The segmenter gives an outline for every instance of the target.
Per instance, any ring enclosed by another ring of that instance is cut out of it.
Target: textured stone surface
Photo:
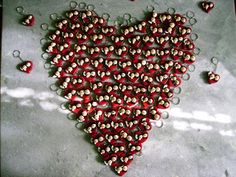
[[[40,58],[41,52],[40,40],[44,34],[39,25],[44,22],[49,22],[49,14],[55,12],[60,13],[67,9],[69,5],[65,0],[54,0],[50,1],[42,0],[32,1],[3,0],[3,29],[2,40],[1,81],[2,85],[1,92],[1,172],[3,177],[45,177],[49,176],[84,177],[108,177],[117,176],[99,160],[97,153],[89,142],[82,131],[75,128],[75,122],[66,119],[66,112],[61,109],[60,105],[64,100],[48,89],[54,80],[48,77],[47,71],[43,67],[45,61]],[[147,142],[145,142],[141,157],[136,157],[126,176],[159,177],[236,177],[236,120],[235,115],[236,99],[236,52],[236,26],[233,0],[223,1],[214,1],[216,6],[208,15],[197,7],[197,1],[189,0],[179,0],[177,1],[160,1],[156,11],[164,11],[169,7],[175,7],[176,11],[184,14],[188,9],[194,12],[198,21],[194,28],[194,32],[198,34],[199,38],[196,43],[201,50],[201,54],[197,58],[195,73],[191,73],[191,79],[183,84],[182,91],[180,95],[181,103],[177,106],[172,105],[169,110],[170,119],[165,121],[164,128],[158,129],[154,127]],[[85,1],[94,4],[98,13],[108,12],[113,17],[120,16],[127,12],[133,16],[142,17],[146,6],[154,3],[150,1],[108,0],[94,1]],[[221,80],[215,85],[206,85],[201,76],[202,72],[213,68],[210,62],[212,56],[218,57],[220,61],[217,71],[221,76]],[[11,56],[14,49],[20,49],[22,58],[33,60],[35,67],[30,75],[17,71],[15,67],[19,61]],[[35,14],[37,24],[31,28],[18,24],[20,17],[14,9],[19,5],[23,6],[26,12]]]

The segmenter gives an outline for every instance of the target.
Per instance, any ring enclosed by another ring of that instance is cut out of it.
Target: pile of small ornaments
[[[135,154],[140,154],[142,150],[142,144],[148,139],[148,133],[152,128],[151,121],[163,119],[161,110],[166,109],[170,106],[170,101],[174,96],[174,89],[180,86],[184,75],[187,71],[189,66],[195,62],[194,50],[195,46],[189,36],[193,30],[187,26],[187,18],[179,14],[175,14],[150,12],[145,19],[129,26],[128,25],[114,26],[108,25],[107,20],[101,17],[91,10],[72,10],[67,12],[65,17],[56,23],[56,29],[49,35],[50,43],[46,48],[46,52],[50,55],[49,62],[51,66],[52,77],[57,78],[56,86],[63,90],[62,96],[68,100],[68,109],[73,113],[78,121],[83,123],[84,131],[90,135],[91,141],[97,148],[103,159],[105,164],[110,166],[121,176],[126,173],[130,164],[133,160]],[[20,51],[15,50],[12,55],[22,61],[17,67],[21,72],[30,73],[34,64],[30,60],[24,61],[20,56]],[[31,14],[24,14],[24,10],[21,6],[17,8],[17,12],[23,16],[21,24],[30,27],[35,24],[35,17]],[[217,83],[221,77],[213,71],[209,71],[207,74],[209,84]],[[214,8],[214,4],[209,1],[201,1],[200,6],[205,12],[209,12]]]
[[[152,12],[143,20],[129,26],[120,26],[118,30],[116,26],[109,26],[106,20],[99,16],[94,11],[86,10],[70,10],[65,18],[58,21],[55,30],[49,36],[51,42],[46,48],[46,52],[50,54],[49,62],[53,66],[52,70],[53,72],[52,76],[58,79],[56,85],[63,90],[62,94],[68,101],[68,109],[75,114],[76,119],[80,122],[83,122],[84,131],[90,135],[91,141],[97,148],[103,159],[105,164],[111,166],[120,175],[124,175],[133,159],[135,154],[141,153],[143,143],[147,140],[149,131],[152,127],[150,120],[157,120],[161,119],[161,110],[170,107],[170,99],[174,96],[173,89],[181,85],[182,75],[187,72],[188,65],[196,61],[193,53],[194,45],[192,41],[188,37],[192,30],[190,27],[186,27],[187,18],[179,14],[160,13]]]

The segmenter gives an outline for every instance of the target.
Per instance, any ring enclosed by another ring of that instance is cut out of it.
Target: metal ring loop
[[[67,102],[63,103],[60,105],[60,107],[62,110],[67,110],[67,105],[66,107]]]
[[[177,105],[180,103],[180,98],[178,97],[173,97],[171,100],[172,104]]]
[[[155,122],[155,126],[159,128],[162,128],[164,124],[163,125],[163,121],[160,119]]]
[[[51,91],[57,91],[58,89],[59,88],[55,85],[57,84],[51,84],[49,87]]]
[[[189,72],[194,72],[195,70],[195,65],[191,64],[192,65],[188,65],[188,68]]]
[[[17,58],[20,57],[20,51],[18,50],[14,50],[12,54],[13,56],[13,57]]]
[[[186,73],[182,75],[182,78],[184,81],[188,81],[190,79],[190,75],[187,73]]]
[[[42,25],[41,23],[41,28],[44,32],[45,31],[49,29],[49,25],[47,23],[43,23]]]
[[[114,20],[113,24],[116,26],[120,26],[121,24],[122,23],[118,20]]]
[[[93,4],[88,4],[87,6],[87,10],[94,11],[95,7]]]
[[[201,51],[200,48],[195,48],[193,51],[193,52],[195,55],[199,55]]]
[[[67,113],[67,118],[70,120],[75,120],[75,118],[76,118],[74,113],[69,113],[68,115]]]
[[[76,128],[80,129],[80,127],[77,127],[77,125],[81,125],[79,124],[85,121],[79,119],[79,118],[80,117],[76,118],[76,120],[78,123],[76,125]]]
[[[121,26],[122,25],[121,21],[115,20],[114,23],[115,26]]]
[[[102,16],[103,19],[107,21],[109,20],[110,16],[108,13],[103,13]]]
[[[191,33],[190,38],[192,41],[196,41],[198,39],[198,35],[195,33]]]
[[[129,25],[129,21],[128,20],[124,20],[122,24],[124,26],[128,26]]]
[[[192,19],[189,19],[189,24],[192,26],[196,24],[197,22],[198,21],[194,18],[190,18]]]
[[[131,17],[129,20],[129,22],[133,24],[134,23],[138,22],[138,19],[135,17]]]
[[[146,7],[146,10],[149,12],[153,12],[155,8],[153,7],[155,6],[149,5]]]
[[[62,89],[57,89],[56,92],[59,96],[61,96],[63,91]]]
[[[80,123],[82,122],[77,119],[79,118],[76,118],[77,122],[75,125],[76,128],[80,130],[82,128],[78,125],[82,125]]]
[[[43,45],[44,45],[48,42],[46,38],[42,38],[41,40],[40,38],[40,44]]]
[[[187,17],[191,19],[192,18],[196,15],[195,14],[193,11],[187,11],[186,14]]]
[[[124,20],[121,16],[120,18],[118,18],[114,21],[114,25],[119,26],[123,24]]]
[[[168,119],[169,117],[169,113],[166,111],[165,111],[161,113],[161,118],[164,119]]]
[[[175,87],[173,90],[174,93],[176,94],[180,94],[182,90],[181,87]]]
[[[131,18],[131,14],[127,13],[126,12],[123,16],[124,19],[126,20],[130,20]]]
[[[17,14],[18,13],[22,15],[24,14],[24,8],[21,6],[20,6],[16,7]]]
[[[76,1],[71,1],[70,4],[70,9],[75,9],[78,5]]]
[[[52,66],[50,63],[45,63],[44,66],[45,69],[49,69],[53,67]]]
[[[78,7],[81,9],[85,9],[86,7],[86,3],[84,2],[82,2],[78,4]]]
[[[55,20],[59,18],[57,17],[59,17],[57,13],[52,13],[51,15],[50,13],[50,18],[51,20]]]
[[[217,63],[219,62],[217,57],[212,57],[211,59],[211,63],[215,65],[219,64]]]
[[[42,54],[41,53],[41,58],[45,60],[49,59],[49,54],[45,52]]]
[[[170,7],[167,9],[167,12],[170,14],[174,14],[176,11],[174,8]]]

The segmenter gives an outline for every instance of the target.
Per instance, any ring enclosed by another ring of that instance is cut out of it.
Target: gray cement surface
[[[113,177],[117,176],[109,168],[99,161],[98,154],[86,139],[83,132],[75,127],[75,122],[66,119],[67,112],[60,108],[60,104],[66,101],[50,90],[49,87],[55,80],[49,77],[43,66],[45,61],[41,57],[41,49],[40,40],[46,33],[39,28],[43,22],[49,23],[49,14],[55,12],[59,13],[69,8],[69,3],[65,0],[3,0],[3,11],[1,79],[1,177]],[[214,0],[216,6],[211,13],[207,14],[200,10],[195,0],[181,0],[165,1],[157,0],[160,6],[155,8],[159,12],[163,12],[169,7],[174,7],[178,13],[184,13],[189,10],[193,11],[198,22],[193,28],[194,32],[198,34],[199,38],[195,43],[202,51],[197,58],[196,69],[191,75],[191,79],[182,85],[181,101],[179,105],[174,105],[168,110],[171,118],[164,121],[164,127],[160,129],[154,127],[148,140],[144,145],[142,156],[136,157],[125,177],[236,177],[236,70],[236,26],[233,0]],[[112,18],[122,15],[127,12],[137,17],[143,17],[143,11],[147,6],[154,3],[150,0],[138,0],[134,2],[127,0],[89,0],[85,2],[94,4],[99,15],[105,12],[110,13]],[[217,71],[221,76],[221,80],[216,85],[209,85],[204,82],[201,76],[202,72],[213,69],[209,59],[214,56],[218,57],[220,61]],[[30,75],[17,71],[15,67],[19,61],[11,56],[14,49],[20,50],[22,58],[33,60],[35,67]],[[36,26],[29,28],[17,23],[21,16],[14,11],[17,6],[23,6],[26,12],[35,14],[36,20]]]

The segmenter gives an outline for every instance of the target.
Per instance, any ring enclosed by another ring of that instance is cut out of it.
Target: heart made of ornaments
[[[209,1],[202,1],[200,4],[201,7],[203,11],[206,11],[204,12],[209,13],[214,7],[214,3]]]
[[[145,19],[129,26],[123,25],[119,27],[108,25],[107,21],[98,15],[94,11],[86,10],[72,10],[67,13],[65,18],[58,21],[55,30],[49,36],[51,42],[46,48],[46,52],[50,54],[49,61],[52,66],[52,76],[57,79],[56,85],[62,90],[62,96],[68,100],[68,109],[75,114],[76,119],[83,124],[84,131],[90,135],[91,141],[97,148],[106,165],[113,167],[117,174],[122,175],[126,173],[130,164],[133,160],[135,154],[139,154],[142,149],[142,144],[148,139],[148,132],[152,129],[151,120],[157,120],[161,119],[161,110],[170,107],[170,99],[174,96],[173,89],[181,84],[183,74],[187,72],[188,65],[196,61],[193,53],[194,45],[192,41],[188,37],[192,30],[190,27],[185,26],[187,19],[183,16],[179,14],[175,14],[150,12]]]
[[[33,26],[35,23],[35,17],[31,14],[27,14],[29,15],[24,15],[22,22],[23,25],[28,26]]]
[[[33,68],[33,64],[32,61],[25,61],[21,62],[21,63],[17,65],[17,68],[21,71],[26,73],[30,73],[31,72]]]
[[[208,83],[211,84],[218,82],[220,79],[220,75],[219,75],[212,71],[210,71],[207,73],[208,79]]]

